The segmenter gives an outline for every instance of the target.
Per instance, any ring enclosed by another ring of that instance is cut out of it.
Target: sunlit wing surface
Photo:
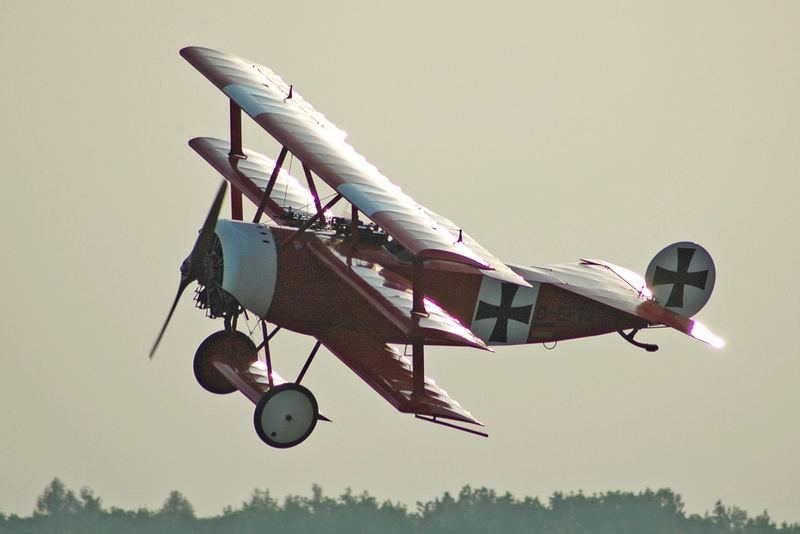
[[[460,239],[458,228],[451,222],[422,207],[395,185],[346,142],[346,135],[318,112],[271,70],[233,55],[199,47],[189,47],[181,50],[181,55],[283,145],[322,179],[416,256],[423,259],[452,261],[487,270],[486,275],[527,286],[523,279],[517,276],[500,261],[470,239]]]
[[[402,412],[448,419],[480,425],[478,421],[456,401],[450,398],[447,392],[437,385],[433,379],[425,377],[424,395],[413,396],[413,375],[410,358],[404,355],[396,348],[374,339],[363,333],[340,330],[325,332],[320,339],[327,348],[397,409]]]
[[[532,281],[548,282],[571,292],[588,298],[656,324],[666,325],[718,348],[724,346],[724,341],[712,333],[702,323],[677,314],[660,306],[653,301],[642,277],[627,269],[599,260],[582,260],[581,263],[558,264],[531,268],[512,266],[517,273]]]
[[[268,374],[266,364],[260,360],[256,360],[246,369],[239,369],[228,363],[218,361],[213,364],[216,369],[233,385],[244,395],[255,404],[270,387]],[[287,382],[273,369],[272,373],[273,385],[277,386]]]
[[[413,304],[410,284],[406,280],[374,263],[347,257],[320,241],[315,240],[307,243],[314,256],[354,290],[358,294],[376,311],[400,331],[405,339],[421,338],[428,344],[453,345],[467,346],[489,350],[485,343],[457,320],[430,299],[425,299],[426,316],[415,316],[411,314]]]
[[[524,279],[520,277],[510,268],[500,260],[496,258],[473,238],[465,232],[463,232],[454,222],[423,207],[427,215],[436,221],[439,226],[454,235],[460,236],[461,241],[483,259],[493,267],[494,271],[482,271],[486,275],[504,281],[515,283],[525,286],[530,286]]]
[[[189,141],[189,145],[220,173],[224,177],[240,190],[250,200],[256,205],[260,204],[263,194],[275,165],[274,161],[264,155],[248,149],[242,149],[246,158],[229,158],[230,146],[229,142],[211,138],[196,138]],[[286,223],[289,211],[303,213],[309,215],[315,212],[313,196],[308,189],[282,169],[277,177],[264,211],[272,219],[280,223]]]

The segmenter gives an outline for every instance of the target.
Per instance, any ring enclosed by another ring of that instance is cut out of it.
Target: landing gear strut
[[[322,343],[318,341],[307,358],[295,382],[287,382],[272,370],[269,341],[281,329],[277,326],[270,334],[265,321],[261,321],[264,341],[257,347],[245,333],[236,330],[236,316],[225,317],[225,329],[212,334],[201,343],[194,358],[194,373],[199,384],[210,393],[227,394],[239,390],[256,405],[253,417],[256,432],[260,439],[270,446],[278,448],[289,448],[300,444],[313,432],[318,419],[330,421],[319,413],[318,404],[313,394],[305,387],[300,384]],[[259,352],[263,348],[264,356],[259,359]]]
[[[295,383],[274,383],[269,343],[270,339],[280,330],[279,326],[269,335],[265,321],[261,321],[264,341],[259,347],[264,349],[269,387],[256,404],[254,415],[254,424],[256,432],[260,439],[270,446],[278,448],[291,448],[303,442],[313,431],[320,416],[317,401],[309,389],[300,384],[322,342],[317,341],[298,376]]]

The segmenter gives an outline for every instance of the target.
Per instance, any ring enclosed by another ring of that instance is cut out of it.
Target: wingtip
[[[710,345],[716,349],[722,349],[725,345],[725,340],[711,332],[705,325],[698,321],[693,321],[689,334],[691,336]]]
[[[184,57],[185,57],[192,52],[204,48],[194,45],[190,45],[184,47],[179,50],[179,54]]]

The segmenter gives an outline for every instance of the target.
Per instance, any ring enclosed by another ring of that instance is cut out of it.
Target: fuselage
[[[425,264],[422,286],[427,300],[441,307],[489,345],[540,343],[602,334],[620,330],[647,326],[645,321],[537,278],[535,271],[516,267],[516,271],[529,283],[530,287],[499,280],[470,268],[450,263],[430,261]],[[354,261],[363,260],[380,266],[385,276],[400,277],[408,282],[412,277],[412,264],[389,252],[383,245],[359,243],[354,247],[350,241],[329,235],[306,232],[286,247],[279,246],[277,276],[274,294],[266,319],[287,329],[316,336],[322,331],[333,328],[366,332],[378,338],[397,343],[409,342],[403,334],[369,305],[345,283],[317,260],[305,244],[309,240],[321,240]],[[283,242],[296,229],[283,227],[270,227],[278,243]]]

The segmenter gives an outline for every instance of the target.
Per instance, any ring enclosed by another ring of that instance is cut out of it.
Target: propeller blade
[[[202,259],[211,247],[213,240],[214,232],[224,198],[228,183],[224,180],[218,191],[196,241],[189,256],[185,261],[181,269],[182,274],[177,293],[164,323],[149,354],[151,361],[166,330],[183,292],[191,282],[198,280]]]
[[[188,278],[182,277],[177,293],[164,323],[149,354],[149,357],[152,361],[156,350],[163,336],[175,310],[183,292],[191,282]]]
[[[210,248],[213,241],[214,232],[224,198],[227,187],[227,182],[223,181],[212,204],[211,208],[201,229],[189,257],[189,278],[197,279],[198,274],[196,270],[200,263],[201,258],[207,253]]]

